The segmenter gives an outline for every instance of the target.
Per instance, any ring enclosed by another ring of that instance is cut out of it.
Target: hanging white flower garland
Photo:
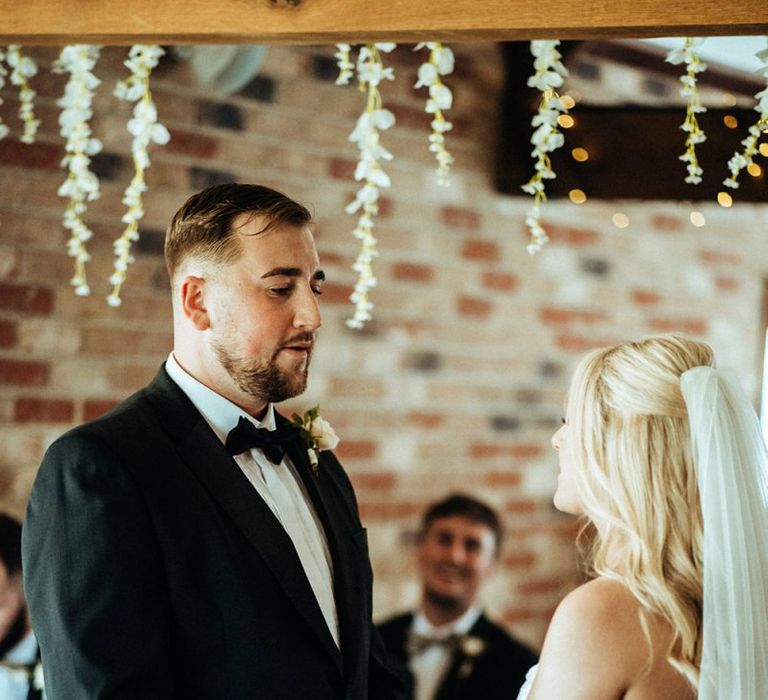
[[[336,45],[337,51],[334,55],[337,60],[337,65],[339,69],[339,74],[335,82],[336,85],[348,85],[354,74],[354,65],[351,60],[351,44],[341,43]]]
[[[99,57],[101,47],[90,45],[71,45],[63,48],[53,67],[54,72],[71,74],[62,97],[56,103],[63,108],[59,118],[60,132],[65,141],[65,155],[60,165],[68,170],[66,179],[59,188],[57,194],[68,199],[62,222],[65,229],[72,233],[67,245],[69,255],[75,259],[75,270],[71,283],[77,295],[85,296],[90,293],[86,272],[86,264],[90,259],[86,244],[93,234],[83,220],[87,207],[86,202],[96,200],[101,195],[98,177],[89,168],[91,157],[102,150],[102,143],[92,136],[89,121],[93,115],[92,104],[94,91],[101,82],[92,71]]]
[[[706,108],[702,105],[697,85],[697,74],[706,70],[707,66],[701,60],[696,49],[705,41],[701,38],[685,38],[683,48],[670,50],[665,60],[675,65],[686,64],[686,74],[679,78],[683,84],[679,94],[687,99],[686,119],[680,128],[688,134],[685,141],[685,151],[678,159],[687,163],[688,176],[684,179],[686,183],[699,184],[702,179],[703,170],[700,166],[695,149],[696,145],[706,141],[706,137],[698,123],[697,114],[706,112]]]
[[[20,140],[24,143],[30,144],[34,142],[37,130],[41,121],[34,116],[34,98],[37,94],[29,85],[28,80],[38,73],[37,63],[30,57],[22,55],[20,45],[9,45],[7,49],[6,61],[12,69],[10,77],[11,82],[19,88],[19,116],[24,125],[24,130]]]
[[[438,162],[437,175],[437,180],[439,184],[447,186],[450,167],[455,160],[445,147],[445,133],[452,128],[453,124],[445,119],[443,111],[451,108],[453,98],[451,90],[442,82],[441,77],[453,72],[455,60],[451,49],[443,46],[438,42],[425,42],[417,45],[414,50],[420,50],[425,47],[430,50],[429,59],[420,66],[415,88],[428,87],[429,91],[429,98],[426,103],[425,111],[434,116],[431,122],[432,132],[429,137],[429,151],[434,152]]]
[[[164,145],[169,141],[170,135],[166,127],[158,122],[157,111],[151,95],[149,80],[152,71],[165,51],[159,46],[135,45],[130,49],[129,58],[124,63],[131,71],[131,75],[126,79],[118,82],[113,94],[120,99],[136,103],[132,118],[127,124],[128,131],[133,135],[132,150],[135,172],[132,180],[126,189],[122,201],[129,208],[120,221],[127,225],[121,236],[114,243],[115,258],[114,271],[109,280],[114,287],[107,299],[108,305],[117,306],[121,305],[120,290],[126,276],[127,266],[135,260],[130,254],[131,244],[139,239],[138,222],[144,215],[142,195],[147,189],[144,173],[150,162],[147,150],[150,143]]]
[[[561,87],[568,72],[561,62],[561,55],[556,47],[561,43],[557,40],[539,40],[531,42],[531,53],[535,57],[534,64],[535,73],[528,79],[527,85],[538,89],[543,93],[537,114],[533,118],[531,124],[535,129],[530,142],[535,146],[530,155],[536,160],[534,176],[521,189],[534,196],[534,205],[527,211],[526,222],[532,238],[526,248],[531,256],[541,250],[548,240],[546,233],[541,225],[541,206],[546,200],[544,180],[556,177],[548,154],[564,145],[564,136],[558,129],[558,119],[561,114],[567,114],[568,110],[557,92],[557,88]]]
[[[390,67],[384,67],[380,54],[392,52],[396,45],[392,43],[379,43],[362,46],[359,51],[357,62],[357,74],[360,90],[367,92],[367,104],[348,140],[358,144],[359,158],[354,175],[355,180],[365,182],[357,193],[354,201],[346,207],[347,213],[352,214],[362,210],[353,233],[363,244],[353,267],[359,276],[350,300],[356,305],[353,317],[345,321],[350,328],[360,329],[371,317],[372,304],[367,293],[377,284],[370,264],[377,255],[376,240],[373,234],[374,219],[377,214],[380,189],[390,187],[391,181],[381,165],[380,160],[392,160],[392,154],[381,145],[379,132],[394,126],[395,118],[392,112],[383,108],[379,87],[382,80],[394,80],[394,70]],[[339,63],[342,68],[344,54],[341,48],[342,58]]]
[[[758,141],[762,133],[768,133],[768,84],[765,89],[759,92],[755,96],[757,102],[754,108],[760,115],[754,124],[749,127],[748,136],[741,142],[745,149],[741,153],[736,152],[728,163],[731,175],[722,182],[726,186],[736,190],[739,186],[738,179],[741,170],[752,164],[753,158],[758,150]],[[757,58],[764,63],[763,67],[758,71],[764,78],[768,79],[768,47],[756,54]]]

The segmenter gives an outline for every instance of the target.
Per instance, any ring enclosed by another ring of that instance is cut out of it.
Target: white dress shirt
[[[278,466],[268,460],[261,449],[254,448],[233,457],[244,474],[281,524],[292,541],[333,639],[339,647],[339,633],[338,618],[333,591],[332,560],[322,526],[299,474],[287,454]],[[228,434],[243,416],[257,427],[272,430],[276,428],[273,404],[269,404],[264,418],[259,422],[231,402],[204,385],[190,375],[180,366],[171,352],[165,366],[169,376],[189,398],[223,444]]]
[[[441,682],[448,670],[452,661],[452,652],[446,645],[434,644],[410,656],[409,665],[415,681],[415,700],[433,700]],[[412,627],[412,632],[419,635],[439,639],[443,639],[455,634],[460,635],[467,634],[481,615],[481,607],[472,607],[461,616],[452,622],[439,626],[432,625],[420,609],[414,616]]]
[[[29,691],[30,681],[30,675],[24,666],[31,666],[37,662],[38,645],[34,634],[30,631],[7,654],[0,662],[0,700],[26,700]]]

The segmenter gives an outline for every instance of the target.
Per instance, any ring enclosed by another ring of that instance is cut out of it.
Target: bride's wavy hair
[[[692,367],[715,364],[710,346],[678,335],[664,335],[593,351],[577,367],[569,393],[567,408],[570,440],[578,467],[576,484],[588,525],[587,562],[595,573],[624,583],[642,604],[641,626],[650,645],[647,611],[661,616],[670,623],[675,635],[666,658],[697,689],[701,656],[703,580],[702,551],[702,518],[686,407],[680,387],[681,374]]]

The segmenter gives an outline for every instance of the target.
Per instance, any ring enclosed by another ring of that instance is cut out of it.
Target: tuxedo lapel
[[[162,369],[148,390],[150,398],[156,405],[158,416],[176,442],[178,454],[214,500],[259,553],[299,612],[307,621],[323,645],[339,664],[341,659],[292,542],[280,523],[187,397]]]
[[[357,656],[359,640],[363,638],[363,625],[367,609],[364,586],[360,578],[360,555],[355,549],[351,533],[339,514],[350,506],[340,501],[340,493],[326,467],[322,453],[319,464],[313,470],[306,449],[299,439],[287,445],[287,452],[302,480],[324,529],[333,564],[334,592],[341,633],[341,648],[347,665]],[[286,420],[280,415],[277,420]]]

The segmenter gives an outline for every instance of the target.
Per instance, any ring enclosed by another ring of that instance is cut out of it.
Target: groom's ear
[[[207,330],[210,326],[210,320],[205,302],[205,293],[206,279],[192,275],[188,275],[181,282],[179,289],[180,304],[182,312],[192,323],[195,329],[201,331]]]

